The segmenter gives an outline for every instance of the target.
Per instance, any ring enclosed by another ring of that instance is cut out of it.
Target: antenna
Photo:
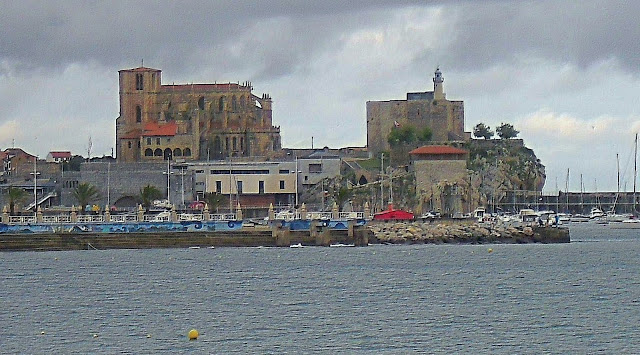
[[[91,156],[92,144],[92,138],[93,137],[89,136],[88,146],[87,153],[87,161],[89,161]]]
[[[144,67],[144,60],[142,57],[141,62],[141,67]]]

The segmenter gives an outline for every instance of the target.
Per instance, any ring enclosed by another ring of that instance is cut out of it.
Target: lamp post
[[[37,156],[34,156],[34,169],[32,173],[29,174],[34,176],[34,215],[37,211],[38,204],[37,201],[37,176],[41,173],[37,172]]]
[[[170,156],[167,160],[167,171],[162,174],[168,175],[167,176],[167,202],[169,205],[171,204],[170,199],[170,176],[172,173],[170,170]]]

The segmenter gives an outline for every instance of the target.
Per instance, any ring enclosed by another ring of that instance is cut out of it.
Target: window
[[[241,181],[237,181],[237,192],[238,194],[242,194],[243,192],[243,182]]]
[[[142,115],[141,108],[138,104],[136,107],[136,122],[139,123],[142,121]]]
[[[191,152],[190,148],[185,148],[183,152],[183,156],[191,157],[189,156],[191,156]]]
[[[160,138],[156,138],[156,145],[160,145],[161,143],[161,139]]]
[[[237,100],[235,94],[232,98],[232,111],[237,111]]]
[[[322,171],[322,165],[320,164],[309,164],[309,173],[321,173]]]
[[[225,137],[225,150],[228,151],[229,151],[229,137]]]
[[[200,174],[204,173],[204,170],[196,170],[195,172],[196,174]]]
[[[153,152],[152,149],[148,148],[145,151],[145,156],[153,156]]]
[[[141,148],[141,143],[138,139],[137,143],[137,147],[140,148]]]
[[[222,193],[222,185],[220,180],[217,180],[215,184],[216,186],[216,192],[221,193]]]
[[[136,74],[136,90],[142,90],[144,89],[143,80],[143,74]]]
[[[223,111],[224,107],[224,97],[220,97],[218,105],[219,106],[218,109],[220,112]]]
[[[198,101],[198,106],[200,110],[204,110],[205,108],[205,104],[204,97],[200,97]]]
[[[279,174],[289,174],[290,172],[290,170],[286,169],[280,169],[279,172]]]
[[[284,180],[280,180],[279,185],[280,183],[280,188],[281,190],[285,189],[285,182]]]
[[[128,148],[131,149],[132,148],[132,144],[131,141],[128,141]]]
[[[237,138],[235,137],[233,137],[232,140],[233,151],[236,151],[237,149]]]
[[[155,149],[154,154],[154,156],[162,156],[163,154],[162,150],[160,148],[156,148],[158,149]]]
[[[180,148],[176,148],[175,150],[174,148],[174,151],[173,155],[177,157],[182,156],[182,152]]]
[[[257,193],[261,194],[264,194],[264,181],[259,181],[259,192]]]
[[[244,137],[240,137],[240,150],[243,151],[244,149]]]
[[[147,145],[151,145],[151,138],[147,138]]]

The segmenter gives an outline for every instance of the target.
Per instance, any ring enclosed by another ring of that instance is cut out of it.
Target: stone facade
[[[464,131],[464,101],[448,101],[443,91],[443,80],[442,74],[438,68],[433,78],[435,91],[407,93],[407,100],[371,101],[366,102],[367,118],[367,144],[369,151],[376,156],[381,152],[390,150],[387,140],[392,128],[407,125],[413,126],[419,131],[425,127],[429,127],[433,132],[432,141],[441,142],[466,140],[470,138],[470,133]]]
[[[160,161],[168,158],[189,160],[222,159],[228,157],[246,157],[269,156],[281,149],[280,128],[272,125],[272,100],[266,93],[259,97],[253,94],[251,83],[242,83],[161,85],[161,70],[143,67],[133,69],[119,70],[120,115],[116,121],[116,145],[118,162],[148,161]]]
[[[420,198],[421,211],[436,210],[451,216],[457,213],[470,212],[471,208],[467,202],[471,201],[469,196],[471,192],[468,177],[467,165],[468,151],[448,146],[426,146],[410,151],[412,161],[411,165],[416,178],[416,192]]]

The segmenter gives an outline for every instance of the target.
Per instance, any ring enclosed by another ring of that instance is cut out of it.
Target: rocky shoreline
[[[370,232],[369,243],[408,244],[424,244],[428,243],[435,244],[453,243],[462,244],[481,244],[504,243],[514,244],[533,243],[570,243],[569,229],[544,226],[495,224],[471,222],[439,221],[422,222],[417,220],[411,222],[389,222],[371,223],[366,226]]]

